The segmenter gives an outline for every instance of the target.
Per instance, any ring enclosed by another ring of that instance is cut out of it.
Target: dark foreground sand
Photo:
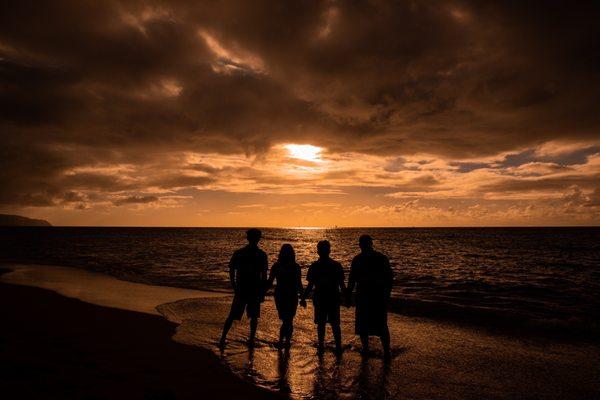
[[[244,382],[234,376],[208,351],[174,342],[170,339],[175,330],[175,325],[158,316],[97,306],[73,299],[66,298],[44,289],[0,283],[1,324],[0,333],[0,391],[3,399],[161,399],[184,398],[207,399],[219,398],[262,399],[276,399],[282,397]]]

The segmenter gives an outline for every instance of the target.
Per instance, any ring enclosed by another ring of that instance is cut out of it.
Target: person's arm
[[[300,300],[299,302],[302,307],[306,307],[306,302],[303,296],[303,286],[301,276],[301,269],[299,265],[296,265],[296,287]]]
[[[308,269],[307,276],[307,285],[303,292],[300,300],[300,304],[302,307],[306,307],[306,297],[309,295],[312,290],[314,285],[313,283],[313,279],[312,266]]]
[[[266,279],[267,281],[268,263],[268,258],[266,254],[267,253],[263,253],[264,257],[263,258],[263,262],[261,274],[261,280],[265,281]]]
[[[339,278],[339,283],[338,283],[342,294],[346,292],[345,277],[345,273],[341,264],[339,264],[339,270],[338,275],[339,273],[338,280]]]
[[[260,286],[261,284],[260,293],[260,302],[263,302],[265,298],[268,287],[267,272],[268,274],[268,259],[266,253],[263,252],[263,257],[260,276]]]
[[[236,279],[237,259],[237,253],[234,253],[229,263],[229,271],[230,283],[235,293],[236,290]]]
[[[278,263],[275,263],[271,268],[267,282],[265,286],[265,291],[272,287],[273,284],[276,276],[277,275]]]
[[[384,261],[385,285],[384,285],[387,297],[389,298],[390,297],[393,285],[393,272],[391,268],[389,260],[387,256],[384,256]]]
[[[302,294],[300,301],[300,304],[301,306],[306,308],[307,304],[306,301],[306,297],[309,295],[313,288],[313,284],[312,282],[308,282],[306,287],[303,293]]]
[[[355,287],[356,282],[355,279],[355,262],[353,259],[351,266],[350,272],[349,275],[348,286],[346,290],[346,306],[348,307],[352,304],[351,299],[352,293]]]
[[[296,268],[296,284],[299,296],[302,296],[303,292],[303,286],[301,276],[301,269],[299,265],[297,265]]]
[[[340,296],[342,300],[345,296],[346,292],[345,278],[345,274],[343,268],[341,264],[338,264],[338,269],[339,267],[338,274],[338,283],[340,290]]]

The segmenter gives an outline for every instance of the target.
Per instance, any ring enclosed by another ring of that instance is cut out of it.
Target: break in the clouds
[[[482,225],[593,224],[600,223],[600,29],[597,24],[600,8],[594,1],[376,1],[354,2],[330,1],[215,1],[91,1],[4,1],[0,7],[0,209],[45,218],[57,224],[238,225]]]

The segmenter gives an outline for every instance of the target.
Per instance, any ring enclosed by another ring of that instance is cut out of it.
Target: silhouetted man
[[[355,333],[360,336],[363,354],[367,356],[369,345],[369,335],[380,336],[386,358],[390,358],[390,336],[387,321],[387,309],[392,288],[393,274],[387,257],[381,253],[374,250],[372,238],[368,235],[362,235],[359,239],[359,245],[362,253],[353,258],[346,295],[348,304],[353,290],[356,285],[356,304]]]
[[[319,352],[323,352],[326,323],[331,325],[335,341],[336,351],[338,354],[342,352],[341,339],[340,316],[340,295],[345,290],[344,273],[342,266],[339,262],[333,260],[329,257],[330,253],[330,243],[326,240],[318,242],[317,249],[320,258],[310,266],[307,273],[307,279],[308,283],[301,300],[301,305],[306,308],[306,303],[305,299],[314,287],[313,301],[314,315],[314,321],[317,325],[318,341]]]
[[[229,264],[230,272],[230,281],[235,293],[231,307],[230,313],[225,322],[219,346],[224,347],[228,331],[229,331],[234,320],[240,321],[245,309],[250,322],[250,333],[249,344],[253,346],[254,342],[258,320],[260,316],[260,305],[264,295],[263,291],[265,284],[268,266],[267,254],[257,246],[261,238],[261,231],[254,228],[246,231],[248,245],[234,252]]]

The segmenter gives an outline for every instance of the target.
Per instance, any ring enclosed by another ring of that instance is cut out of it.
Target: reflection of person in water
[[[277,281],[274,293],[274,298],[279,318],[283,322],[280,329],[279,344],[280,348],[289,347],[293,331],[293,318],[295,317],[299,298],[303,291],[300,267],[296,262],[294,248],[289,244],[285,244],[281,247],[278,259],[272,267],[269,275],[267,288],[271,286],[275,280]]]
[[[319,351],[322,352],[324,348],[324,340],[326,323],[331,324],[336,346],[336,351],[338,354],[342,352],[341,339],[340,316],[340,292],[345,290],[344,277],[344,272],[340,263],[330,258],[330,244],[326,239],[318,243],[317,249],[320,258],[309,267],[307,275],[308,284],[302,297],[301,304],[306,307],[305,299],[314,287],[313,301],[314,313],[314,321],[317,325]]]
[[[380,337],[386,358],[390,358],[390,338],[387,320],[387,309],[392,287],[393,274],[387,257],[381,253],[374,250],[372,238],[368,235],[362,235],[358,241],[362,252],[354,258],[352,262],[347,291],[347,302],[350,303],[350,298],[353,290],[356,285],[356,308],[355,333],[360,335],[362,346],[363,354],[368,354],[369,343],[368,338],[372,335]]]
[[[235,293],[231,307],[230,313],[225,322],[219,346],[224,347],[227,334],[231,327],[234,320],[240,320],[245,310],[250,321],[250,333],[249,344],[253,346],[260,312],[260,303],[264,300],[264,295],[263,291],[268,267],[267,254],[257,246],[261,238],[261,231],[254,228],[247,231],[247,235],[248,245],[234,252],[229,265],[230,271],[230,281]]]

